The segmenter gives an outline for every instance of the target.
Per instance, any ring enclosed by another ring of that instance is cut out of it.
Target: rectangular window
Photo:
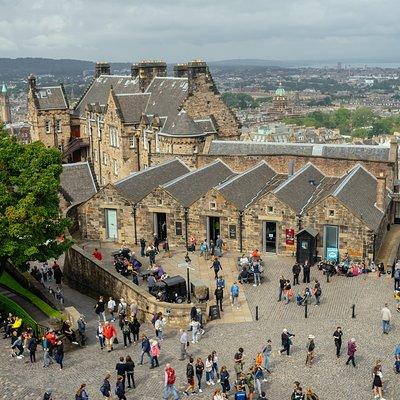
[[[129,147],[131,148],[135,148],[135,144],[136,140],[135,136],[130,136],[129,139]]]
[[[273,213],[274,209],[273,206],[267,206],[267,213]]]
[[[103,153],[103,163],[104,165],[108,165],[108,154],[104,152]]]
[[[61,132],[61,121],[62,120],[58,119],[56,121],[56,130],[57,132]]]
[[[175,224],[175,232],[176,236],[182,236],[182,222],[178,221],[176,221]]]
[[[119,171],[118,168],[118,164],[117,160],[114,159],[113,162],[113,169],[114,175],[118,176]]]
[[[97,163],[98,161],[98,153],[96,149],[94,151],[94,158]]]
[[[160,152],[159,137],[157,133],[156,134],[156,152]]]
[[[50,121],[45,121],[45,127],[46,133],[50,133]]]
[[[328,216],[330,217],[334,217],[335,215],[335,211],[330,209],[329,211],[328,209]]]
[[[216,202],[212,201],[209,206],[210,206],[210,210],[214,210],[217,209],[217,205]]]
[[[229,238],[232,239],[236,239],[236,225],[229,225]]]
[[[339,231],[338,226],[330,225],[326,225],[325,228],[324,238],[325,250],[325,258],[329,260],[332,260],[337,261],[339,256]]]

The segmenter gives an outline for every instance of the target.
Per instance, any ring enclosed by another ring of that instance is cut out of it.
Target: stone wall
[[[215,121],[219,139],[220,138],[239,139],[240,133],[240,125],[234,113],[222,100],[211,78],[203,74],[200,74],[195,79],[195,89],[191,95],[183,102],[183,107],[192,118],[200,118],[212,115]]]
[[[243,216],[243,248],[247,251],[257,247],[263,251],[263,223],[266,221],[276,222],[276,230],[277,250],[278,254],[292,255],[295,250],[295,245],[286,245],[286,230],[291,228],[297,231],[297,220],[296,213],[289,207],[278,199],[273,193],[269,192],[264,195],[246,209]]]
[[[107,185],[84,203],[78,206],[78,217],[81,229],[82,236],[92,240],[97,240],[104,241],[109,240],[107,236],[106,219],[106,209],[117,209],[117,233],[118,231],[117,241],[120,242],[124,241],[128,244],[132,244],[135,242],[134,233],[134,222],[132,213],[133,211],[130,202],[123,197],[113,185]]]
[[[324,258],[324,245],[323,241],[324,229],[326,225],[334,225],[339,227],[339,245],[340,257],[346,252],[353,258],[359,258],[370,257],[372,260],[373,252],[373,248],[374,234],[365,224],[348,211],[338,200],[331,196],[327,198],[308,210],[306,214],[302,218],[302,227],[307,228],[313,228],[319,232],[318,245],[318,254]],[[329,210],[334,210],[334,216],[330,216]]]
[[[63,271],[65,280],[69,286],[96,299],[100,294],[106,298],[111,296],[117,299],[124,298],[128,304],[136,303],[139,307],[141,320],[150,322],[154,313],[162,312],[167,319],[167,327],[187,327],[190,319],[190,314],[191,304],[178,304],[159,302],[142,287],[135,285],[128,279],[119,274],[113,268],[106,268],[100,263],[94,260],[85,252],[77,246],[72,246],[66,253],[64,267]]]

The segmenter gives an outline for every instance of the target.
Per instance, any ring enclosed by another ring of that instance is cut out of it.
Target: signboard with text
[[[289,245],[294,245],[294,230],[293,228],[289,228],[287,229],[286,230],[286,244]]]

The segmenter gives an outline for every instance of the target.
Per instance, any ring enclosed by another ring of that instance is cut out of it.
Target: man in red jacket
[[[102,253],[96,248],[95,248],[92,254],[94,258],[95,257],[97,260],[101,261],[102,259]]]
[[[114,325],[107,321],[104,324],[102,332],[108,349],[108,352],[111,352],[113,349],[113,343],[114,337],[118,336],[117,335],[117,332],[114,326]]]

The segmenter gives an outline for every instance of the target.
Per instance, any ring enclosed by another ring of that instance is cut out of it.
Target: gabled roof
[[[205,194],[212,188],[234,175],[233,171],[223,162],[220,160],[216,160],[216,161],[201,168],[186,174],[164,185],[163,188],[185,207],[188,207]]]
[[[124,123],[128,124],[132,124],[139,123],[141,118],[142,114],[145,110],[151,94],[143,93],[134,93],[132,94],[116,94],[115,97],[117,100],[119,109]]]
[[[123,196],[134,204],[138,203],[141,200],[157,187],[166,183],[189,172],[189,168],[181,161],[176,158],[136,173],[134,173],[123,179],[115,183],[115,187],[120,191]]]
[[[82,203],[97,193],[97,190],[94,178],[88,162],[77,162],[79,163],[63,164],[63,170],[60,176],[60,190],[62,194],[72,205]]]
[[[308,163],[289,178],[274,191],[275,195],[282,201],[291,207],[298,214],[300,214],[320,184],[324,177],[321,171],[312,164]]]
[[[68,103],[62,85],[56,86],[44,86],[36,87],[33,94],[37,100],[35,102],[39,110],[64,109],[69,109]]]
[[[94,78],[89,86],[75,107],[74,111],[74,115],[80,117],[84,116],[87,103],[90,104],[99,103],[102,107],[107,103],[109,92],[112,87],[116,95],[121,94],[125,94],[140,93],[138,78],[133,78],[130,76],[106,75],[101,75],[100,77]]]
[[[346,176],[342,178],[340,183],[332,193],[332,195],[342,202],[354,215],[365,222],[369,229],[376,231],[378,228],[384,215],[382,211],[376,207],[377,179],[361,165],[356,165]],[[386,192],[386,205],[388,205],[390,201],[389,191]]]
[[[206,133],[202,131],[201,127],[197,124],[194,121],[186,112],[185,110],[181,110],[174,116],[168,117],[160,133],[162,136],[164,133],[169,135],[186,137],[191,136],[200,136],[206,134]]]
[[[215,188],[225,197],[225,199],[233,203],[239,210],[243,211],[250,202],[251,202],[276,174],[276,172],[264,161],[262,161],[254,167],[230,179]]]

